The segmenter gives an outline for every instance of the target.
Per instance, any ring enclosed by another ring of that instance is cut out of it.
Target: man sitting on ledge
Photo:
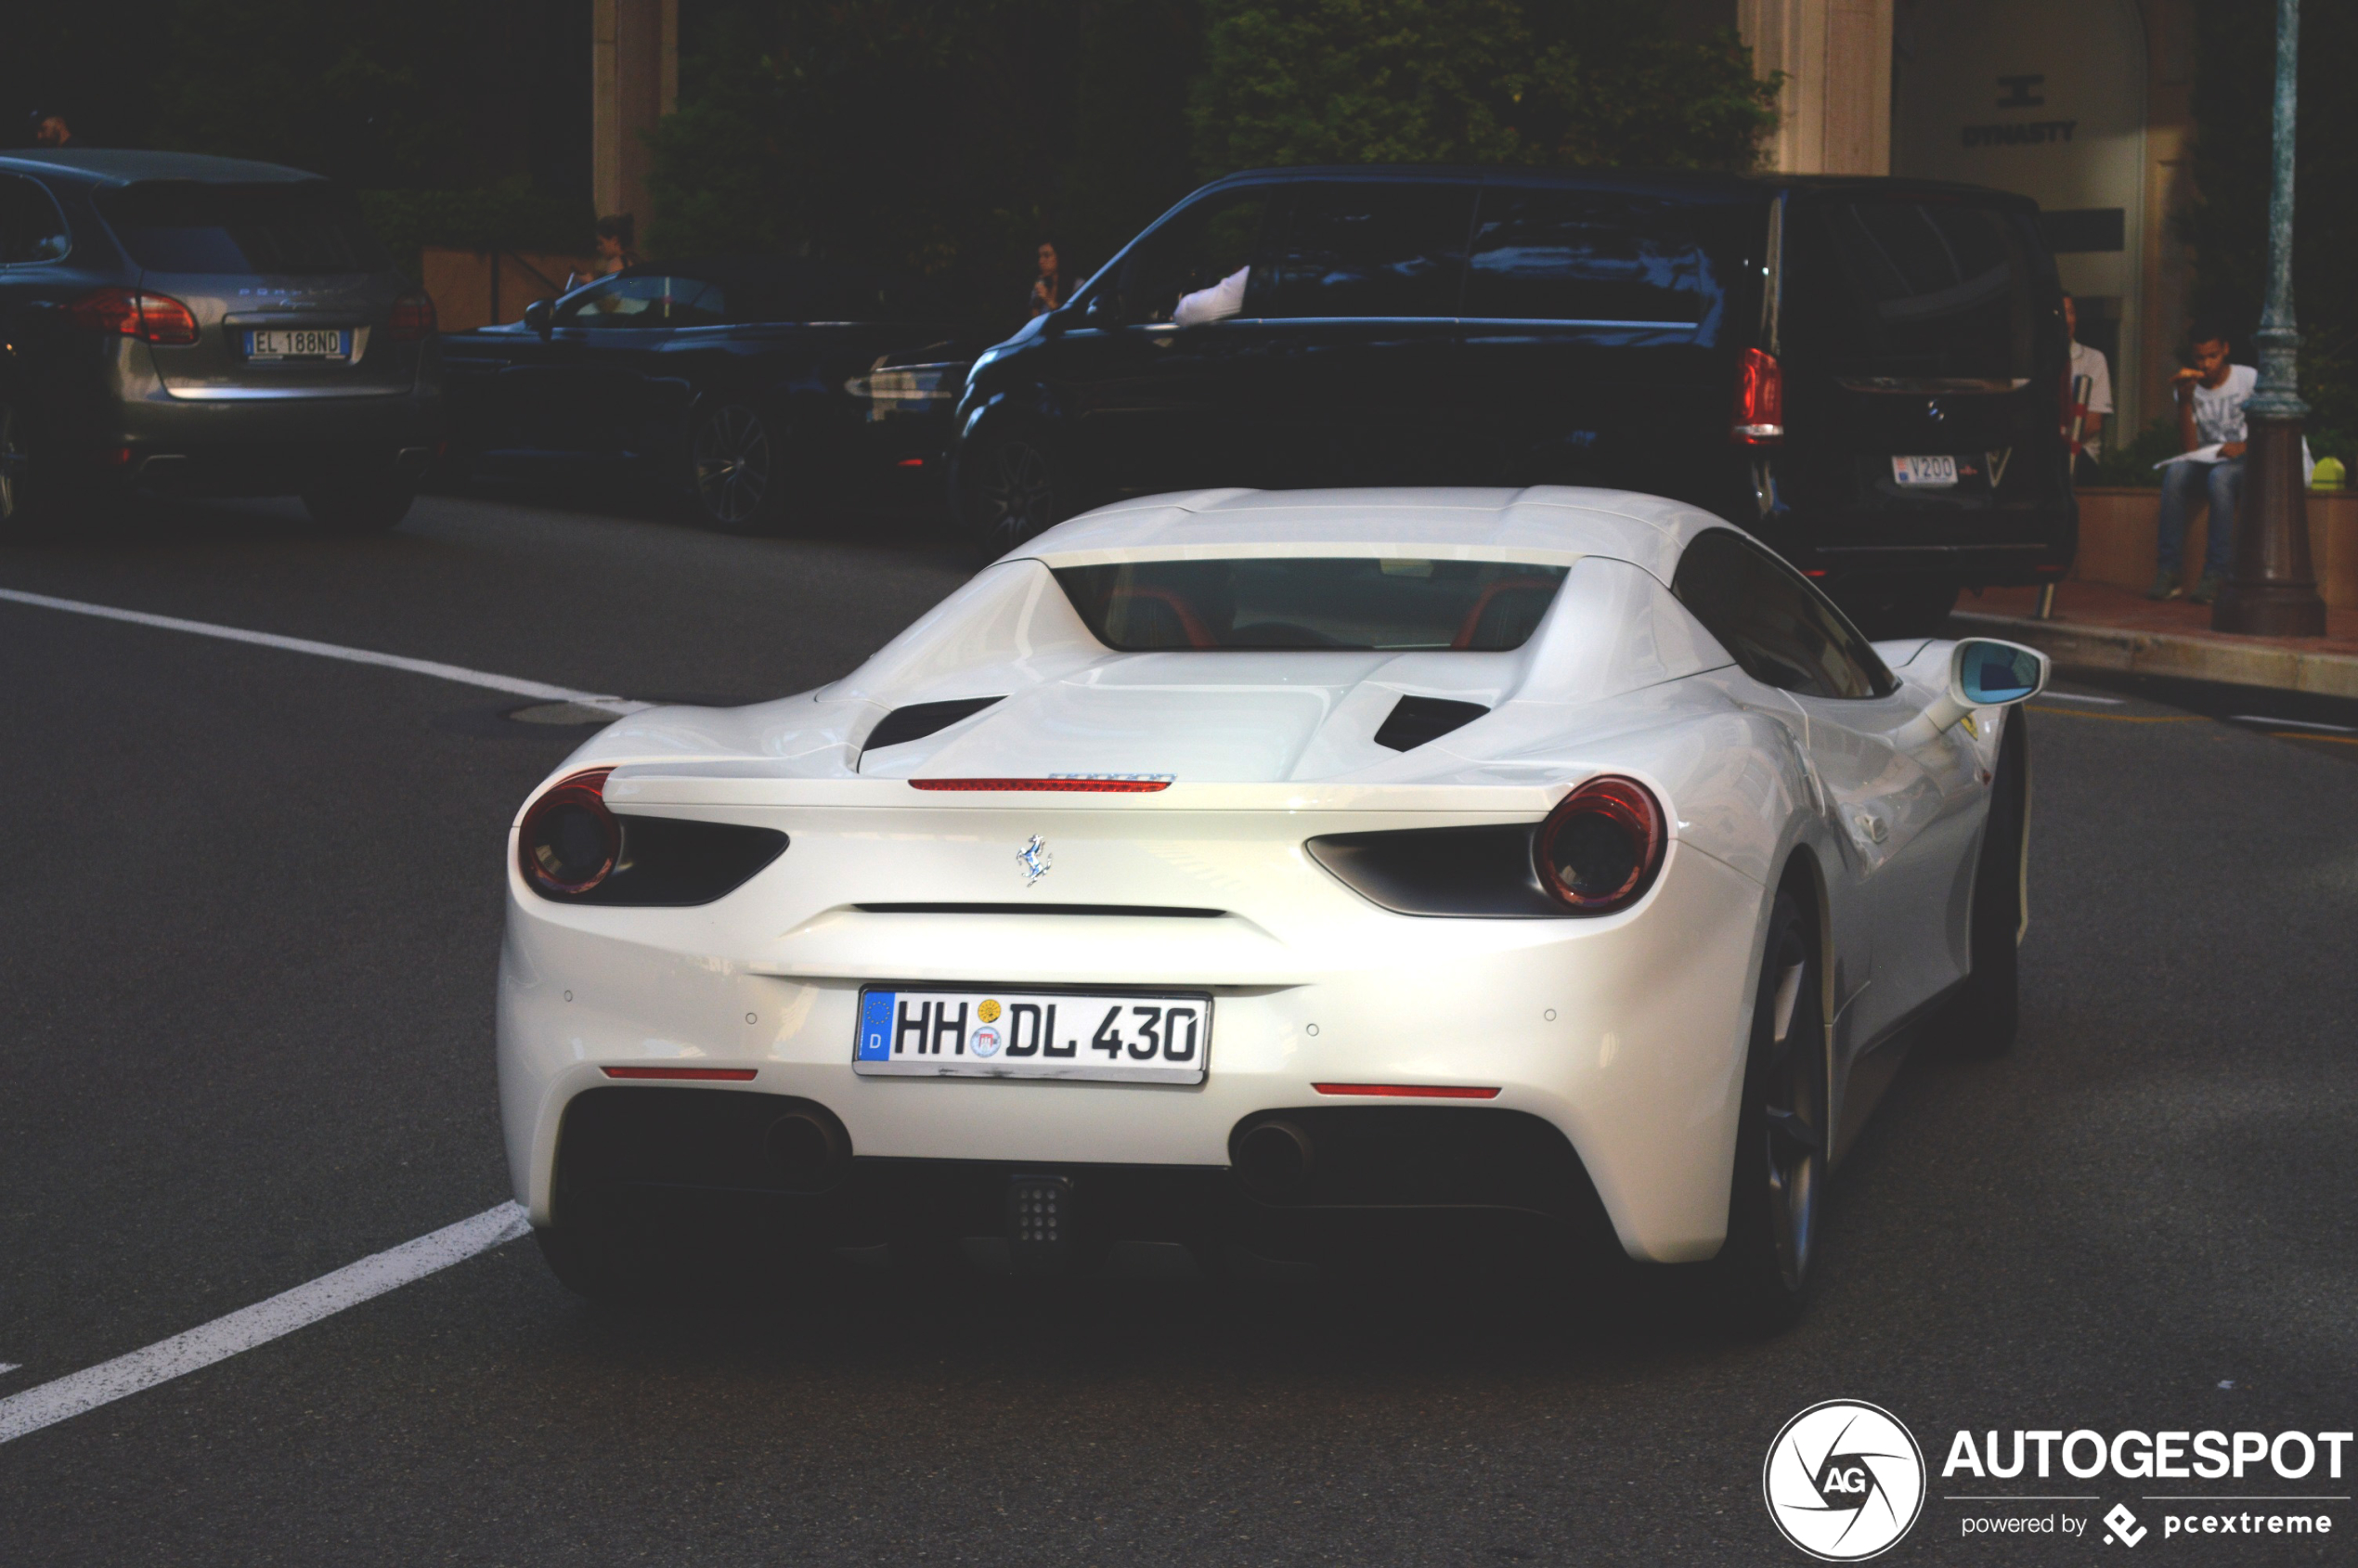
[[[2255,367],[2230,364],[2231,345],[2228,333],[2205,324],[2196,329],[2191,352],[2194,364],[2172,376],[2183,456],[2163,463],[2157,576],[2147,597],[2157,600],[2174,600],[2183,594],[2182,553],[2184,536],[2196,509],[2209,499],[2209,521],[2204,569],[2192,601],[2205,605],[2214,602],[2229,562],[2240,495],[2248,434],[2245,407],[2258,381]]]

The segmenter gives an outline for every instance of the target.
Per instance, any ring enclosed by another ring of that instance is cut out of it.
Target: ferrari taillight
[[[1762,446],[1781,444],[1784,434],[1782,372],[1777,358],[1758,348],[1747,348],[1740,364],[1730,435],[1739,445]]]
[[[387,330],[388,340],[395,342],[418,342],[434,333],[438,329],[435,308],[430,297],[421,292],[402,295],[395,301],[391,310]]]
[[[1633,779],[1610,775],[1592,779],[1573,791],[1546,819],[1533,841],[1535,867],[1543,888],[1564,907],[1584,914],[1608,914],[1634,904],[1652,885],[1663,863],[1668,843],[1662,810],[1650,790]]]
[[[199,328],[192,313],[184,304],[168,296],[122,288],[107,288],[85,294],[66,305],[63,313],[68,323],[82,330],[135,337],[161,346],[187,346],[198,342]]]
[[[595,888],[614,872],[621,852],[621,828],[602,799],[603,785],[611,768],[576,772],[549,790],[526,811],[519,835],[519,865],[525,876],[540,893],[558,898],[578,897]]]

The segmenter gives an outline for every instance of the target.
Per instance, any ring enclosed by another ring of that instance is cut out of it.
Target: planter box
[[[2143,590],[2150,585],[2155,568],[2158,526],[2158,489],[2089,487],[2077,491],[2080,512],[2079,548],[2071,577]],[[2311,491],[2307,499],[2313,563],[2321,595],[2330,608],[2358,608],[2358,493]],[[2190,525],[2183,552],[2189,586],[2198,575],[2208,531],[2207,518]]]

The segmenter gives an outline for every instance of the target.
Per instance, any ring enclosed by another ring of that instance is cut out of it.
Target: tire
[[[784,532],[794,513],[788,500],[788,454],[783,421],[771,411],[745,403],[722,403],[699,411],[691,429],[689,440],[689,486],[698,517],[709,528],[732,535],[758,536]]]
[[[1820,949],[1816,927],[1791,894],[1778,893],[1769,919],[1744,1076],[1730,1193],[1729,1232],[1715,1266],[1718,1307],[1730,1327],[1743,1334],[1775,1333],[1792,1326],[1805,1307],[1814,1272],[1818,1222],[1825,1183],[1828,1134],[1825,1043]]]
[[[1064,519],[1072,499],[1070,478],[1043,447],[1021,435],[1003,435],[985,438],[959,454],[957,477],[959,512],[970,539],[986,560],[996,558]]]
[[[2017,710],[2008,713],[1993,775],[1989,818],[1977,862],[1969,921],[1970,971],[1955,999],[1951,1013],[1953,1044],[1962,1056],[1990,1059],[2009,1052],[2018,1026],[2018,944],[2023,924],[2028,791],[2028,719]]]
[[[415,486],[402,481],[382,481],[371,484],[341,484],[306,489],[301,498],[313,521],[324,527],[349,534],[388,533],[403,520],[415,501]]]
[[[1956,584],[1917,583],[1854,592],[1838,597],[1838,602],[1870,641],[1939,636],[1961,591]]]

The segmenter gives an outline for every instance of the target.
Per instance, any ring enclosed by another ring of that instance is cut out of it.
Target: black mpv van
[[[962,524],[993,554],[1070,513],[1121,496],[1208,486],[1583,484],[1662,494],[1696,503],[1764,537],[1883,636],[1934,629],[1962,587],[2054,581],[2072,562],[2078,530],[2058,408],[2067,352],[2056,275],[2029,200],[1971,187],[1887,179],[1368,166],[1251,171],[1206,186],[1138,237],[1074,297],[977,360],[958,408],[952,478]]]

